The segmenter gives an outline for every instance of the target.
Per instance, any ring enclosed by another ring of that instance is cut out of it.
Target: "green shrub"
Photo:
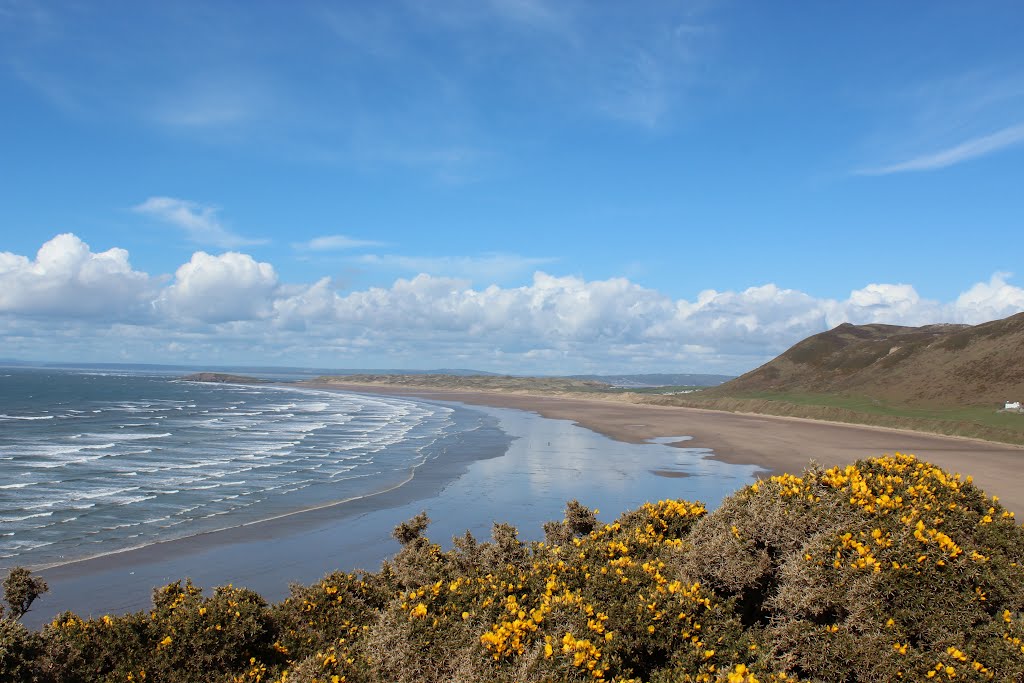
[[[19,683],[31,681],[36,662],[41,652],[41,639],[39,635],[30,631],[16,620],[0,616],[0,683]]]
[[[966,480],[908,456],[898,454],[824,472],[814,468],[801,477],[785,475],[745,488],[699,524],[690,537],[694,547],[677,565],[680,571],[712,587],[720,596],[732,599],[746,625],[762,629],[764,653],[792,674],[818,680],[882,681],[908,679],[1024,680],[1024,659],[1019,646],[1021,610],[1024,606],[1024,532],[1001,506]]]
[[[14,567],[9,571],[8,575],[3,582],[4,598],[7,604],[10,618],[17,620],[30,610],[31,606],[38,597],[44,594],[49,590],[46,582],[38,577],[34,577],[28,569],[21,567]],[[4,616],[3,608],[0,606],[0,617]]]
[[[55,683],[87,683],[97,681],[123,681],[138,677],[149,665],[150,621],[142,612],[115,617],[107,616],[93,620],[84,620],[69,612],[64,612],[47,625],[42,630],[43,652],[37,663],[37,674],[40,680]]]
[[[966,480],[899,453],[825,471],[814,466],[801,476],[781,475],[743,488],[709,515],[700,504],[677,501],[650,502],[606,525],[577,500],[568,503],[564,521],[546,523],[544,543],[524,543],[510,524],[494,524],[491,541],[480,542],[467,532],[446,552],[424,535],[430,520],[423,514],[395,528],[402,550],[377,573],[331,573],[312,586],[292,586],[288,599],[271,606],[253,591],[226,586],[207,597],[187,580],[155,590],[152,611],[86,621],[66,612],[36,634],[9,619],[0,619],[0,681],[77,682],[354,683],[588,681],[672,683],[797,681],[1024,680],[1024,533],[1012,515]]]
[[[231,586],[217,587],[210,598],[204,598],[200,590],[188,582],[183,586],[177,582],[156,592],[151,619],[152,627],[150,637],[153,653],[150,658],[151,671],[162,681],[194,681],[217,674],[226,674],[243,670],[254,659],[270,665],[284,660],[274,645],[276,639],[268,606],[261,596],[250,590]]]

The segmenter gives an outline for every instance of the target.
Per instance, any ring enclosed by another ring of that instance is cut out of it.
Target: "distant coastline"
[[[269,383],[270,380],[242,375],[214,372],[199,372],[180,377],[180,381],[211,383],[252,384],[262,384]]]
[[[986,409],[973,407],[958,412],[949,409],[889,410],[857,410],[857,401],[830,396],[766,394],[755,397],[731,395],[719,387],[664,387],[641,390],[617,387],[601,382],[549,377],[460,376],[437,374],[403,375],[362,374],[358,375],[326,376],[297,382],[308,386],[327,387],[345,387],[356,390],[407,392],[418,396],[425,392],[480,392],[489,394],[571,398],[620,403],[696,409],[792,418],[884,428],[1024,446],[1024,417],[1019,428],[1013,429],[984,423],[968,418]],[[996,415],[997,407],[993,406],[990,412]]]

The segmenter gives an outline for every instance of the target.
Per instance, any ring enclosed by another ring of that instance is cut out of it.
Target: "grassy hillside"
[[[1004,401],[1024,399],[1024,313],[977,326],[935,325],[916,328],[887,325],[842,325],[802,341],[768,363],[727,383],[692,394],[643,398],[646,403],[808,418],[914,430],[1024,445],[1024,414],[1001,412]]]
[[[711,396],[746,396],[765,392],[812,395],[821,394],[863,397],[878,401],[880,405],[940,408],[971,406],[997,407],[1005,401],[1024,399],[1024,312],[1008,318],[974,326],[954,325],[932,325],[918,328],[887,325],[843,325],[803,340],[767,364],[707,392]]]
[[[1002,507],[965,479],[899,453],[840,468],[773,477],[742,489],[709,514],[700,503],[669,501],[647,504],[603,525],[587,507],[570,501],[563,521],[544,525],[545,542],[523,543],[512,526],[496,524],[490,542],[459,536],[447,552],[424,536],[429,522],[423,514],[394,529],[403,550],[375,573],[332,573],[312,586],[292,586],[290,598],[273,605],[247,589],[227,586],[206,595],[186,581],[155,590],[151,611],[87,620],[66,612],[35,633],[10,618],[0,619],[0,680],[62,683],[123,681],[329,683],[604,681],[667,683],[785,681],[1024,680],[1024,531]]]

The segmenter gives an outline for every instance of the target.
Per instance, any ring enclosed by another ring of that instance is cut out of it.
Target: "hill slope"
[[[857,326],[847,323],[803,340],[770,362],[709,392],[726,395],[766,392],[795,392],[865,396],[894,403],[925,406],[993,406],[1007,400],[1021,400],[1024,396],[1024,312],[1010,317],[974,326],[945,324],[914,327],[874,324]]]

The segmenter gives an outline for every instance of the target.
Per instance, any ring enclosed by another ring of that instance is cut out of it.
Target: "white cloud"
[[[314,238],[306,242],[298,243],[293,243],[293,248],[312,251],[327,251],[353,249],[367,247],[377,247],[386,246],[386,243],[378,241],[353,238],[345,235],[328,235]]]
[[[1009,273],[995,273],[988,283],[977,283],[959,296],[954,305],[957,317],[955,321],[973,324],[1005,316],[1005,311],[1024,310],[1024,289],[1010,285],[1005,281],[1012,275]]]
[[[438,274],[467,279],[471,281],[498,281],[530,272],[540,266],[554,262],[557,259],[542,257],[530,257],[505,253],[493,252],[474,256],[452,257],[447,256],[439,257],[408,256],[389,254],[366,254],[359,257],[358,262],[367,265],[419,274],[423,273]]]
[[[193,201],[159,196],[155,196],[134,207],[133,211],[150,216],[184,230],[191,241],[200,244],[229,248],[251,245],[264,244],[267,240],[246,238],[230,231],[221,224],[217,217],[219,208],[203,205]]]
[[[944,150],[921,156],[902,162],[877,168],[858,171],[862,175],[885,175],[903,172],[937,170],[989,155],[1007,148],[1024,143],[1024,123],[1020,123],[987,135],[974,138]]]
[[[306,329],[307,324],[335,320],[337,296],[334,292],[330,278],[322,278],[311,286],[306,287],[302,286],[282,287],[273,303],[274,312],[273,316],[277,325],[285,329],[301,330]]]
[[[277,287],[277,277],[273,267],[268,263],[257,262],[249,255],[229,251],[216,257],[201,251],[194,254],[189,262],[180,266],[176,272],[174,282],[162,292],[156,303],[158,311],[183,319],[212,323],[254,319],[268,316],[273,307],[272,295]]]
[[[855,323],[872,322],[899,324],[915,324],[921,320],[922,316],[929,317],[938,313],[937,306],[934,302],[923,301],[911,285],[903,284],[871,284],[861,289],[852,291],[846,302],[842,302],[832,314],[832,318],[842,317],[846,321]]]
[[[44,245],[35,259],[0,252],[0,334],[7,356],[107,361],[119,354],[137,361],[185,360],[212,363],[255,363],[336,367],[466,367],[519,373],[626,372],[678,370],[741,372],[758,365],[803,338],[845,322],[917,325],[939,322],[978,323],[1024,311],[1024,288],[1009,284],[1009,274],[999,272],[947,302],[925,299],[907,283],[872,283],[840,299],[821,298],[770,283],[737,291],[704,290],[691,299],[678,299],[623,278],[593,280],[538,272],[523,286],[474,286],[469,280],[423,273],[382,286],[339,294],[328,277],[311,284],[281,283],[273,266],[236,251],[213,255],[200,251],[178,269],[173,280],[164,284],[130,268],[127,253],[117,248],[94,255],[75,235],[60,235]]]
[[[132,269],[125,250],[117,248],[97,253],[92,252],[89,246],[75,235],[68,233],[57,236],[43,244],[34,259],[0,251],[0,313],[81,317],[135,317],[144,311],[156,288],[156,282],[146,274]]]

